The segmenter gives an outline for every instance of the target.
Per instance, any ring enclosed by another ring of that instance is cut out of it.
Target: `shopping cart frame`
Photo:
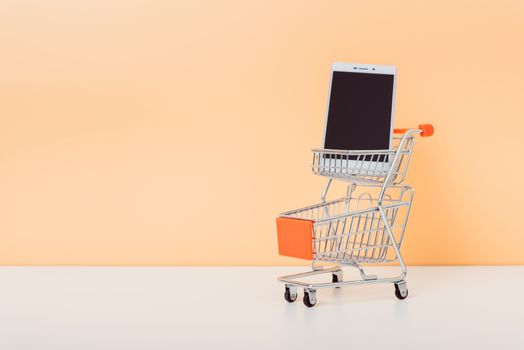
[[[321,203],[325,203],[330,187],[334,180],[343,180],[348,182],[348,194],[350,186],[354,187],[357,184],[370,187],[379,187],[379,193],[376,206],[369,209],[377,212],[389,239],[394,252],[394,261],[399,261],[400,275],[380,278],[376,275],[368,275],[360,262],[351,260],[335,263],[334,267],[324,266],[317,266],[317,262],[321,262],[325,260],[312,258],[310,271],[282,276],[277,279],[285,285],[285,299],[290,303],[297,299],[297,288],[303,288],[304,292],[303,303],[310,308],[317,303],[316,290],[326,288],[336,288],[346,286],[364,284],[393,283],[395,288],[395,294],[398,299],[405,299],[408,295],[407,284],[405,280],[407,273],[407,268],[400,250],[411,208],[414,191],[409,185],[403,185],[413,146],[413,136],[417,134],[424,136],[431,136],[434,131],[432,125],[426,124],[413,129],[395,129],[395,133],[403,134],[394,152],[394,156],[390,166],[385,176],[365,177],[352,174],[340,176],[340,172],[333,174],[318,172],[313,169],[315,173],[328,177],[321,196]],[[402,187],[411,191],[404,224],[398,240],[395,236],[386,213],[388,206],[383,203],[388,189]],[[350,266],[358,269],[361,279],[343,281],[343,266]],[[312,283],[300,281],[300,279],[321,274],[332,274],[332,282]],[[399,172],[400,164],[402,158],[407,158],[404,170]],[[358,154],[374,153],[378,151],[357,151]],[[406,145],[411,141],[411,146],[406,154]],[[289,212],[285,212],[280,217],[287,217]],[[392,150],[384,150],[385,153],[392,154]],[[351,156],[351,150],[344,153]],[[312,152],[325,152],[317,149]]]

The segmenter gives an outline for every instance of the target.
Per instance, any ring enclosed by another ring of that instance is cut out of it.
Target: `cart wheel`
[[[297,293],[295,288],[294,291],[291,291],[289,287],[286,287],[284,297],[287,302],[291,303],[295,301],[296,301],[297,297]]]
[[[316,303],[317,302],[316,297],[316,291],[305,291],[304,294],[303,301],[304,305],[305,305],[310,308],[314,306]]]
[[[401,283],[396,283],[394,284],[395,288],[395,294],[397,298],[401,300],[405,299],[408,295],[408,290],[406,284],[406,282],[399,282]]]
[[[341,271],[337,271],[332,273],[332,283],[337,283],[342,281],[343,279],[343,272]],[[340,288],[340,286],[338,286],[334,288]]]

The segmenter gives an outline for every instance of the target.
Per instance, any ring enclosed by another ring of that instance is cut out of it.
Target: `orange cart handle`
[[[434,129],[433,125],[429,124],[420,124],[418,127],[421,131],[420,135],[423,137],[428,137],[433,135],[434,133]],[[412,130],[410,129],[405,129],[395,128],[394,131],[394,133],[404,133],[409,130]]]

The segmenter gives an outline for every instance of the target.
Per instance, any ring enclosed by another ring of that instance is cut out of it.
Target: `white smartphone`
[[[393,119],[395,107],[395,95],[396,67],[392,66],[348,63],[334,63],[331,68],[331,73],[323,136],[323,148],[333,150],[386,150],[391,148],[393,137]],[[389,156],[378,157],[367,156],[358,158],[354,156],[325,156],[320,162],[328,168],[338,168],[342,167],[364,173],[374,170],[378,173],[388,172],[391,160]]]

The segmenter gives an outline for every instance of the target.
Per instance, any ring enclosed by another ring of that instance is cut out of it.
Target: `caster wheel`
[[[335,283],[342,282],[343,278],[343,272],[341,271],[337,271],[332,273],[332,283]],[[340,286],[338,286],[334,288],[340,288]]]
[[[316,293],[314,292],[305,292],[304,294],[303,301],[304,305],[310,308],[316,305],[317,300],[316,299]]]
[[[287,302],[291,303],[297,300],[297,294],[296,290],[293,292],[292,293],[289,287],[286,287],[284,297]]]
[[[395,288],[395,295],[398,299],[402,300],[408,297],[408,290],[406,286],[406,282],[399,284],[396,283],[394,284]]]

